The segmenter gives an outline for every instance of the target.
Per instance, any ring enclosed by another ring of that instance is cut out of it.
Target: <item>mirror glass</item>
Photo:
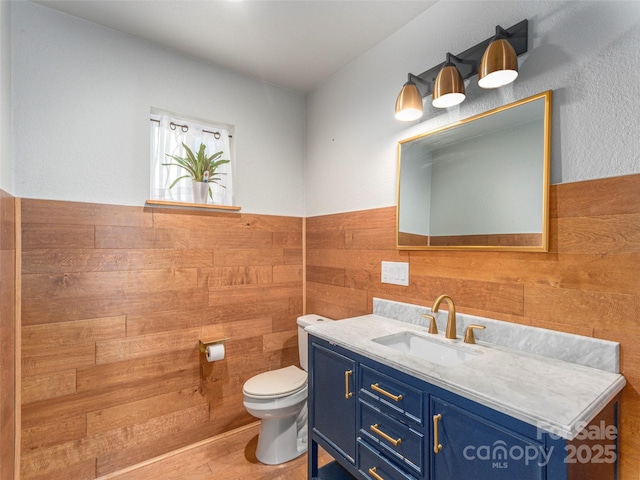
[[[550,169],[551,91],[548,91],[423,134],[400,141],[398,147],[397,248],[402,249],[467,249],[541,251],[548,251],[548,197]]]

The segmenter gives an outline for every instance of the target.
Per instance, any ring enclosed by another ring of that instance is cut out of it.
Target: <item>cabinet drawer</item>
[[[421,391],[406,384],[368,367],[362,365],[361,370],[360,397],[370,402],[373,402],[382,409],[397,417],[419,423],[421,426],[423,423],[423,395]]]
[[[363,438],[383,454],[413,469],[420,475],[424,470],[424,438],[422,434],[410,428],[406,425],[390,417],[384,413],[365,404],[361,404],[360,433]]]
[[[386,480],[417,480],[415,476],[403,471],[384,458],[377,452],[360,440],[358,441],[359,463],[360,472],[368,479],[377,480],[381,479]]]

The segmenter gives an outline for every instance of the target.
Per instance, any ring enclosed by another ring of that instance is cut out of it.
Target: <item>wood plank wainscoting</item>
[[[0,189],[0,479],[9,480],[14,478],[14,466],[16,454],[15,443],[17,412],[14,402],[16,397],[16,380],[15,376],[16,366],[16,338],[17,330],[15,314],[16,275],[15,266],[16,251],[15,236],[16,225],[15,212],[15,198]]]
[[[23,199],[22,204],[22,436],[21,479],[92,479],[255,421],[242,406],[242,385],[249,377],[266,370],[297,363],[297,318],[302,312],[302,218],[133,207]],[[198,340],[226,339],[226,359],[208,364],[198,350]]]
[[[621,343],[621,366],[628,383],[621,395],[619,449],[620,480],[638,480],[640,475],[640,333],[640,174],[621,177],[551,186],[550,252],[546,253],[425,251],[408,252],[395,250],[395,207],[306,218],[306,301],[307,311],[335,318],[343,318],[372,312],[372,296],[429,306],[442,293],[452,295],[459,311],[514,322],[616,341]],[[381,260],[410,262],[410,286],[404,287],[379,283]]]
[[[257,372],[297,362],[295,317],[302,312],[302,219],[258,215],[220,214],[22,199],[22,437],[21,478],[89,480],[254,421],[242,408],[241,387],[245,379]],[[407,251],[395,250],[395,211],[394,207],[308,218],[306,222],[306,311],[339,318],[370,313],[374,296],[429,306],[440,293],[452,294],[459,311],[618,341],[622,346],[622,368],[628,383],[622,394],[619,455],[621,480],[640,480],[640,237],[640,175],[558,185],[551,188],[550,253]],[[380,284],[381,260],[410,262],[410,287]],[[208,365],[197,352],[198,338],[229,337],[226,360]],[[14,248],[3,243],[1,289],[13,288],[3,260]],[[2,310],[3,347],[6,333]]]

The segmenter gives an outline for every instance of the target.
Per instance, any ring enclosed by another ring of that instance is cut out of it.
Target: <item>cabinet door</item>
[[[431,397],[431,430],[430,434],[431,480],[541,480],[545,478],[546,466],[544,445],[511,431],[504,427],[493,423],[467,410],[435,397]],[[442,448],[436,453],[433,449],[439,444]]]
[[[356,383],[354,378],[356,374],[355,363],[352,359],[312,343],[311,347],[312,357],[311,379],[312,413],[312,423],[314,432],[319,434],[322,438],[335,448],[353,464],[355,460],[356,440],[356,415],[355,410],[356,400],[354,391]]]

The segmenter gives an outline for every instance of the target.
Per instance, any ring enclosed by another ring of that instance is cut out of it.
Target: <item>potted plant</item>
[[[208,156],[205,153],[206,145],[201,142],[197,155],[184,143],[182,144],[186,152],[186,157],[182,157],[175,155],[166,154],[173,159],[176,163],[163,163],[162,166],[177,166],[187,171],[187,174],[179,177],[173,181],[169,188],[173,188],[177,182],[185,178],[191,178],[194,198],[194,203],[207,203],[207,193],[212,200],[211,184],[215,183],[226,189],[226,187],[218,182],[222,179],[220,176],[225,174],[216,170],[222,165],[231,162],[227,159],[221,159],[224,152],[220,151]]]

